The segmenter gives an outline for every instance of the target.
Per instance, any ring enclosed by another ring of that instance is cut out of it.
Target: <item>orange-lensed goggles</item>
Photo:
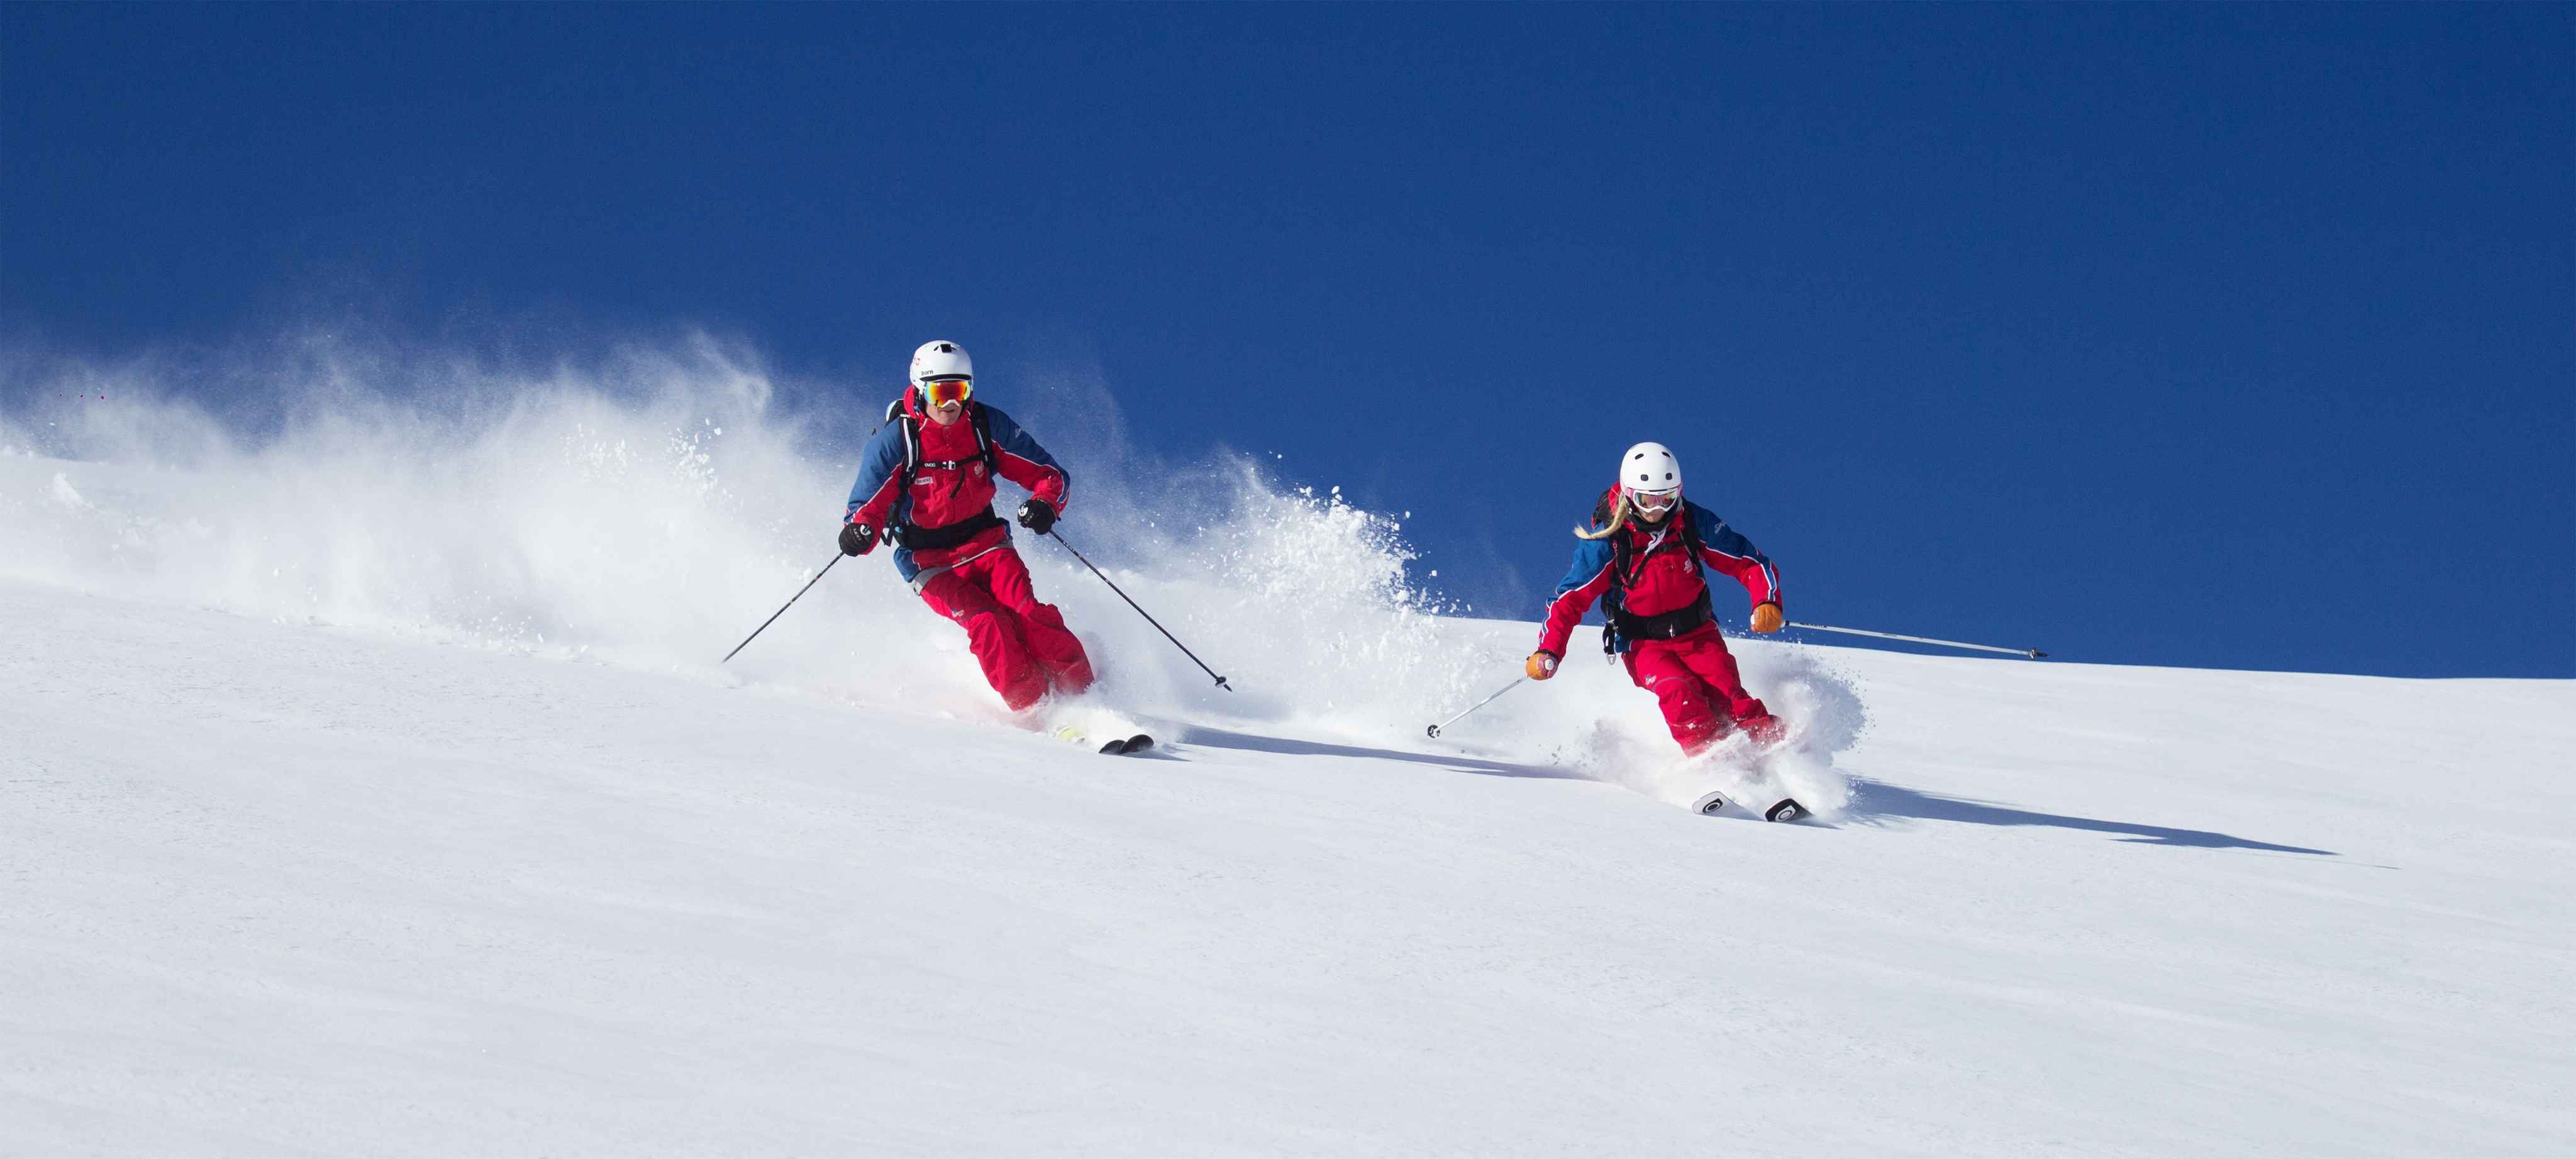
[[[933,407],[954,403],[964,403],[972,393],[971,378],[925,380],[921,388],[926,404]]]

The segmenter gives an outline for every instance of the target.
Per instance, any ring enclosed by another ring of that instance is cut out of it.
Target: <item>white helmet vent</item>
[[[1622,457],[1618,479],[1623,490],[1633,492],[1660,493],[1678,491],[1682,486],[1682,476],[1676,456],[1661,444],[1648,442],[1632,446]]]
[[[917,348],[911,361],[909,379],[913,386],[919,387],[931,379],[972,379],[974,373],[971,358],[961,345],[949,340],[933,340]]]

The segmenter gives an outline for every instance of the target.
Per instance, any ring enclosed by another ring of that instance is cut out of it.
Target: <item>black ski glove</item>
[[[851,522],[843,525],[839,533],[838,544],[844,555],[857,556],[866,554],[876,546],[879,536],[877,529],[865,523]]]
[[[1017,522],[1034,533],[1042,535],[1049,533],[1057,518],[1057,512],[1043,501],[1033,497],[1024,502],[1018,510]]]

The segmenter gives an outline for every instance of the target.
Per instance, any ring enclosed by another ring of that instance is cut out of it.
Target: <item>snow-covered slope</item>
[[[842,567],[732,666],[711,663],[827,554],[833,464],[650,434],[689,427],[771,437],[757,420],[606,407],[575,393],[425,450],[349,421],[238,452],[80,459],[0,455],[0,1155],[2552,1155],[2576,1148],[2570,832],[2576,691],[2568,682],[2416,681],[1940,659],[1751,640],[1738,645],[1754,688],[1803,722],[1789,776],[1832,810],[1813,826],[1702,818],[1670,805],[1706,777],[1670,759],[1650,703],[1595,660],[1507,696],[1434,743],[1420,726],[1510,678],[1530,626],[1442,616],[1409,585],[1393,521],[1245,477],[1225,503],[1190,515],[1112,494],[1171,530],[1106,553],[1116,575],[1244,690],[1219,693],[1086,575],[1033,548],[1033,563],[1111,675],[1082,720],[1143,723],[1171,742],[1147,758],[1099,758],[1003,721],[955,640],[871,559]]]
[[[10,585],[0,589],[0,995],[0,1154],[2004,1154],[2563,1154],[2570,1143],[2569,727],[2576,701],[2564,686],[2151,671],[1842,655],[1876,725],[1841,761],[1863,780],[1850,814],[1829,828],[1710,820],[1528,761],[1316,738],[1245,724],[1189,731],[1160,759],[1101,758],[995,725],[838,703],[778,688],[365,635]]]

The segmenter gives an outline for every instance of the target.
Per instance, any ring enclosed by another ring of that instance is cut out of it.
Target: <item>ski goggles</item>
[[[925,381],[920,388],[927,405],[933,407],[965,402],[972,394],[971,378],[939,379]]]
[[[1659,492],[1629,491],[1628,496],[1631,505],[1641,512],[1650,515],[1666,514],[1680,503],[1680,493],[1677,489]]]

